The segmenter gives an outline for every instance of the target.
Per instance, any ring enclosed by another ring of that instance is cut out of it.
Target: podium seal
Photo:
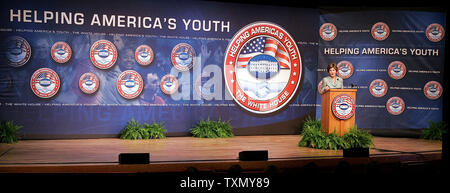
[[[354,115],[356,106],[354,99],[349,95],[345,94],[340,94],[333,99],[332,106],[332,111],[335,116],[339,119],[344,120],[351,118]]]

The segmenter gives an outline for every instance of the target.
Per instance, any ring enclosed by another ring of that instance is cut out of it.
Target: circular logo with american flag
[[[372,26],[371,32],[372,36],[375,40],[381,41],[387,39],[390,33],[390,29],[388,25],[387,24],[382,22],[378,22]]]
[[[91,46],[90,51],[90,58],[92,62],[97,68],[102,69],[106,69],[110,68],[114,65],[117,60],[118,54],[117,50],[113,43],[107,40],[101,40],[97,41]]]
[[[320,36],[323,40],[328,41],[332,41],[336,37],[338,32],[336,26],[334,24],[330,23],[324,23],[320,28]]]
[[[72,53],[71,47],[65,42],[59,41],[61,42],[58,42],[54,43],[51,49],[51,55],[54,61],[58,63],[65,63],[71,59]]]
[[[14,36],[6,38],[5,45],[4,45],[6,50],[5,51],[6,63],[11,66],[14,67],[18,67],[22,66],[28,62],[28,61],[31,57],[31,47],[27,41],[23,38],[18,36]]]
[[[387,83],[383,80],[381,79],[377,79],[372,81],[369,87],[370,93],[375,97],[382,97],[387,93],[388,89]]]
[[[332,104],[332,111],[335,116],[339,119],[345,120],[350,118],[354,115],[356,106],[355,103],[355,101],[350,95],[346,94],[341,94],[334,97]]]
[[[248,25],[239,30],[234,36],[230,42],[227,48],[224,64],[224,75],[227,88],[237,103],[243,108],[253,113],[264,114],[275,112],[288,104],[295,94],[300,83],[302,72],[302,66],[301,57],[295,41],[286,30],[275,24],[268,22],[256,22]]]
[[[439,82],[435,81],[429,81],[424,87],[424,92],[425,96],[429,99],[434,100],[438,99],[442,94],[443,90],[443,88]]]
[[[337,65],[338,69],[337,74],[338,76],[344,79],[348,79],[349,78],[353,75],[354,69],[352,63],[348,61],[340,61]]]
[[[165,75],[161,80],[160,87],[163,93],[170,95],[173,94],[178,90],[179,84],[178,80],[174,75],[168,74],[169,75]]]
[[[405,76],[406,72],[406,67],[404,63],[400,61],[394,61],[392,62],[391,62],[388,68],[388,73],[391,78],[394,79],[398,80],[403,78]]]
[[[97,91],[99,87],[100,83],[98,78],[95,74],[91,73],[84,73],[80,78],[79,83],[79,87],[83,93],[90,94],[91,94]]]
[[[133,70],[126,70],[120,74],[117,80],[117,89],[120,95],[123,97],[127,99],[133,99],[140,95],[142,91],[144,86],[143,84],[143,80],[139,73]]]
[[[405,109],[406,106],[403,100],[399,97],[392,97],[387,101],[386,106],[387,110],[390,114],[394,115],[398,115],[402,113]]]
[[[433,42],[438,42],[443,39],[444,35],[445,35],[445,31],[441,24],[433,23],[428,26],[426,30],[426,35],[429,40]]]
[[[172,51],[171,56],[171,61],[175,68],[181,71],[189,71],[193,66],[196,54],[195,51],[192,46],[186,43],[180,43],[175,46]]]
[[[142,45],[138,47],[135,52],[135,58],[138,63],[143,66],[147,66],[152,62],[154,58],[154,54],[152,49],[150,46],[146,45]]]
[[[36,71],[33,74],[30,81],[30,85],[32,90],[35,95],[41,98],[50,98],[54,96],[58,91],[60,87],[60,81],[59,77],[57,73],[51,69],[47,68],[41,68]]]

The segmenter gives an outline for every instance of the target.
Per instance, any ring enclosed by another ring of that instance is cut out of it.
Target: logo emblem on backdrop
[[[55,95],[58,91],[60,87],[60,79],[57,73],[51,69],[47,68],[41,68],[36,71],[33,74],[30,81],[30,85],[32,90],[35,95],[41,98],[50,98]]]
[[[97,91],[99,87],[100,83],[100,82],[98,78],[95,74],[91,73],[84,73],[80,78],[79,83],[79,87],[82,91],[83,92],[87,94],[91,94]]]
[[[125,98],[128,99],[133,99],[140,95],[143,89],[143,80],[139,73],[133,70],[126,70],[120,74],[117,80],[117,89],[120,95]]]
[[[27,63],[31,56],[31,48],[29,44],[24,38],[17,36],[11,36],[13,37],[8,37],[5,42],[5,52],[6,60],[7,64],[13,67],[18,67],[22,66]]]
[[[388,25],[382,22],[378,22],[372,26],[371,32],[372,36],[375,40],[381,41],[387,39],[390,33],[390,30]]]
[[[275,24],[267,22],[257,22],[248,25],[238,31],[234,36],[227,47],[226,56],[224,63],[224,75],[227,88],[236,103],[246,110],[254,113],[263,114],[274,112],[285,106],[293,97],[300,83],[302,72],[302,68],[301,57],[295,41],[286,30]]]
[[[352,76],[354,71],[353,64],[348,61],[342,61],[337,64],[338,69],[337,74],[338,76],[344,79],[346,79]]]
[[[355,104],[355,100],[349,95],[345,94],[340,94],[333,99],[332,106],[332,111],[334,115],[338,118],[343,120],[351,118],[354,115],[356,106]]]
[[[174,67],[180,71],[188,71],[193,67],[194,61],[196,55],[195,51],[192,46],[186,43],[180,43],[175,46],[172,51],[171,56],[171,60]]]
[[[102,69],[106,69],[110,68],[114,65],[117,60],[118,54],[117,50],[113,43],[107,40],[101,40],[97,41],[91,46],[90,51],[90,58],[92,62],[97,68]]]
[[[154,54],[152,49],[150,46],[146,45],[142,45],[138,47],[135,52],[135,58],[138,63],[143,66],[147,66],[152,62],[154,58]]]
[[[429,81],[424,87],[424,92],[425,96],[429,99],[434,100],[438,99],[442,94],[443,90],[443,88],[439,82],[433,81]]]
[[[178,80],[174,75],[168,74],[169,75],[165,75],[161,80],[160,87],[163,93],[170,95],[173,94],[178,90],[179,84]]]
[[[400,61],[394,61],[392,62],[391,62],[388,68],[388,73],[391,78],[394,79],[398,80],[403,78],[405,76],[406,72],[406,67],[404,63]]]
[[[320,28],[320,36],[323,40],[328,41],[332,41],[336,37],[338,32],[336,26],[334,24],[330,23],[324,23]]]
[[[372,81],[369,87],[370,93],[375,97],[382,97],[387,93],[388,89],[387,83],[383,80],[381,79],[377,79]]]
[[[431,24],[427,27],[426,32],[425,32],[428,39],[433,42],[438,42],[444,38],[445,32],[444,28],[440,24],[434,23],[435,24]]]
[[[403,100],[401,98],[397,97],[392,97],[387,101],[386,106],[388,112],[393,115],[398,115],[402,113],[405,109],[405,104]]]
[[[66,43],[61,41],[59,42],[54,43],[51,49],[51,55],[54,61],[58,63],[65,63],[70,60],[71,56],[72,56],[72,52],[71,47]]]

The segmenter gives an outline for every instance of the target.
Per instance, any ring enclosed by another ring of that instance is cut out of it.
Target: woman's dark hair
[[[331,68],[334,68],[337,72],[338,70],[338,68],[336,64],[334,63],[330,63],[327,67],[327,72],[329,72]]]

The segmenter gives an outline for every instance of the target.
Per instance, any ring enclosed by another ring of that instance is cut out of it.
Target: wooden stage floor
[[[369,158],[343,158],[341,150],[321,150],[296,146],[301,138],[297,135],[272,135],[268,136],[237,136],[233,138],[221,139],[205,139],[189,137],[172,137],[163,139],[145,140],[122,140],[114,138],[91,139],[53,140],[23,140],[13,144],[0,144],[0,173],[68,173],[124,173],[147,172],[184,172],[190,167],[194,167],[200,171],[225,171],[233,165],[238,165],[245,170],[262,170],[270,165],[283,169],[301,167],[312,162],[320,166],[325,165],[332,167],[342,160],[350,160],[357,163],[368,163],[372,161],[381,162],[411,162],[435,160],[440,160],[442,145],[441,141],[431,141],[421,139],[374,137],[375,148],[371,149]],[[117,156],[121,153],[146,153],[150,153],[150,164],[142,165],[119,165]],[[269,150],[269,161],[238,161],[238,153],[245,150]]]

